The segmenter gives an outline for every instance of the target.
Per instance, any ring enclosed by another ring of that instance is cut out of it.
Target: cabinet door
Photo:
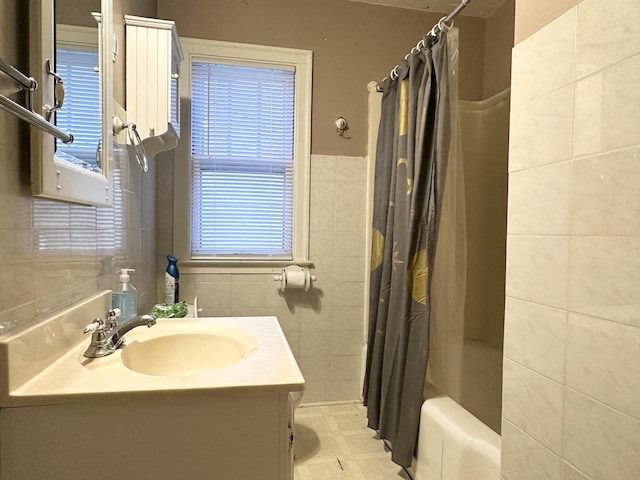
[[[157,153],[175,148],[179,138],[179,71],[180,63],[184,58],[174,21],[172,21],[125,15],[127,64],[126,63],[127,93],[127,123],[135,124],[147,157],[154,157]]]

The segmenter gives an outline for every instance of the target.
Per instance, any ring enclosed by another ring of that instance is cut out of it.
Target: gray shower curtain
[[[441,32],[436,42],[432,37],[425,37],[426,48],[410,55],[398,70],[398,78],[384,80],[375,169],[368,345],[363,395],[368,414],[368,426],[378,431],[381,438],[389,440],[392,447],[392,460],[403,467],[410,466],[416,443],[429,349],[430,307],[430,290],[442,193],[452,137],[448,74],[448,45],[446,32]]]

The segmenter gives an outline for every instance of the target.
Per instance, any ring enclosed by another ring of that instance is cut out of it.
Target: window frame
[[[311,265],[309,258],[309,195],[310,173],[312,53],[306,50],[188,38],[180,38],[185,58],[181,71],[180,87],[181,127],[181,139],[175,152],[174,175],[174,254],[181,258],[181,270],[185,273],[233,272],[247,273],[278,272],[283,266],[291,264]],[[291,259],[248,258],[228,259],[204,258],[191,259],[191,232],[190,215],[192,186],[191,169],[191,79],[192,63],[200,61],[247,64],[295,68],[294,187],[293,253]]]

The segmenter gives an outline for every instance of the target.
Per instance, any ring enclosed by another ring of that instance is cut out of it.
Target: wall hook
[[[338,117],[335,121],[336,131],[339,135],[340,136],[346,139],[350,139],[352,137],[349,137],[345,136],[345,133],[349,128],[347,121],[344,117]]]

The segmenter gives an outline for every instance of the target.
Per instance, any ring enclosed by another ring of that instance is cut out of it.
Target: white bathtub
[[[420,426],[414,480],[500,480],[500,455],[501,441],[500,436],[449,397],[443,395],[426,400],[421,409]]]
[[[418,445],[412,470],[414,480],[499,480],[501,439],[499,435],[501,414],[502,354],[500,349],[487,344],[475,342],[464,342],[457,366],[449,366],[448,374],[457,381],[449,383],[449,387],[455,386],[450,396],[445,395],[428,381],[425,386],[425,400],[421,409]]]

